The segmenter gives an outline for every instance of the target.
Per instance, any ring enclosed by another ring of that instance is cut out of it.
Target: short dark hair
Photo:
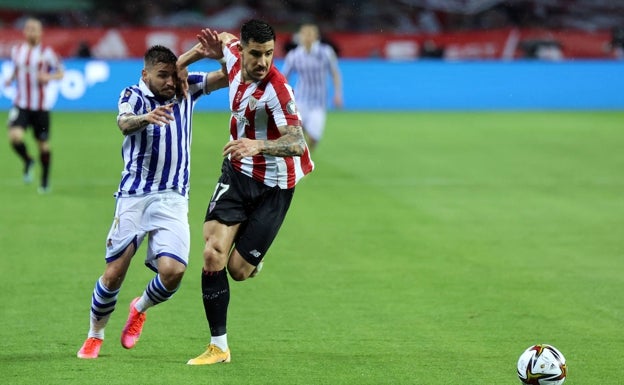
[[[273,27],[264,21],[253,19],[244,23],[241,28],[241,42],[244,44],[248,44],[251,39],[258,43],[265,43],[272,40],[275,41],[275,33]]]
[[[175,64],[177,61],[177,56],[168,48],[161,45],[154,45],[147,50],[144,56],[144,61],[145,67],[152,67],[158,63]]]

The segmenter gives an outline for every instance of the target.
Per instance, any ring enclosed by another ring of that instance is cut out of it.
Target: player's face
[[[143,69],[142,74],[142,78],[143,80],[154,95],[164,99],[170,99],[174,97],[176,93],[177,76],[177,72],[175,64],[163,63],[156,63],[155,65]]]
[[[300,40],[303,45],[308,46],[315,42],[318,38],[318,29],[314,26],[309,25],[305,25],[300,28]]]
[[[30,19],[24,24],[23,33],[25,38],[29,44],[33,45],[37,45],[41,41],[42,31],[42,26],[40,22],[36,20]]]
[[[243,68],[243,81],[260,81],[267,75],[272,63],[274,51],[274,40],[271,40],[264,43],[258,43],[253,40],[251,40],[245,45],[238,46],[241,51],[241,56]]]

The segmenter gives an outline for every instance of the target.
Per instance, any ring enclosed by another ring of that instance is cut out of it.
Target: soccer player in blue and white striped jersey
[[[282,72],[289,79],[293,73],[297,73],[297,80],[295,84],[294,92],[297,99],[297,104],[309,148],[313,151],[323,135],[326,120],[328,85],[327,78],[331,76],[333,83],[333,103],[335,107],[342,108],[343,104],[342,91],[342,80],[337,57],[335,52],[331,46],[320,41],[318,26],[312,24],[305,24],[300,27],[298,35],[299,45],[286,55]]]
[[[106,269],[97,281],[92,294],[89,331],[85,342],[76,355],[80,358],[97,358],[104,336],[104,328],[116,306],[118,294],[132,258],[143,241],[147,240],[146,266],[157,272],[142,294],[131,302],[129,315],[121,336],[121,345],[127,349],[133,348],[140,337],[147,309],[171,298],[178,288],[187,266],[190,243],[188,216],[188,200],[190,173],[191,125],[193,108],[199,97],[217,89],[227,87],[228,79],[224,69],[211,72],[188,72],[186,66],[204,57],[213,58],[222,56],[221,52],[216,53],[196,46],[178,58],[168,48],[156,45],[148,49],[144,57],[144,67],[139,83],[124,89],[119,97],[117,123],[124,136],[122,148],[123,168],[120,185],[116,193],[116,206],[114,219],[106,241]]]

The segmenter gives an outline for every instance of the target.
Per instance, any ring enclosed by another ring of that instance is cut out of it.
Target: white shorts
[[[137,251],[146,235],[148,235],[147,254],[145,261],[146,266],[157,272],[157,259],[162,256],[167,256],[187,265],[190,248],[190,232],[188,220],[188,199],[176,192],[170,191],[150,194],[138,197],[122,197],[117,199],[114,219],[106,241],[106,262],[109,263],[119,258],[128,246],[133,242]]]
[[[311,107],[304,104],[298,104],[297,107],[301,115],[302,120],[303,128],[309,137],[318,142],[322,137],[324,131],[326,119],[326,110],[322,107]]]

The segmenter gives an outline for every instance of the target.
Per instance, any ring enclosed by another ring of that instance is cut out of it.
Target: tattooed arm
[[[228,142],[224,148],[223,153],[224,157],[231,153],[232,158],[239,160],[245,157],[252,156],[259,154],[264,154],[282,157],[291,156],[300,156],[305,152],[306,146],[302,128],[299,126],[286,125],[278,128],[282,136],[273,140],[255,140],[244,138]]]
[[[301,126],[293,126],[289,125],[278,128],[282,136],[280,138],[273,140],[261,140],[260,153],[276,156],[300,156],[304,153],[306,146],[304,135]]]
[[[131,113],[125,113],[119,116],[118,121],[118,126],[123,135],[128,135],[144,129],[148,124],[156,124],[164,126],[174,119],[171,114],[172,110],[172,104],[167,105],[158,107],[148,113],[140,115],[135,115]]]

